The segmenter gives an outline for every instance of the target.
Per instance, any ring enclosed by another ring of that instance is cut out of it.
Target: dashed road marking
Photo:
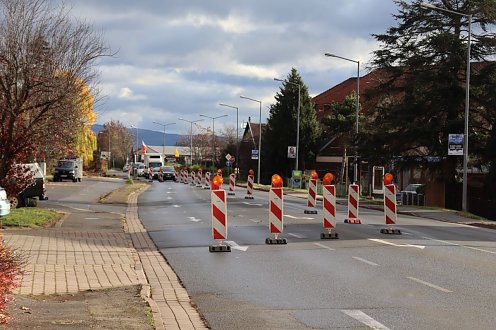
[[[325,249],[332,251],[334,251],[336,250],[332,248],[320,243],[313,243],[314,245],[319,247]]]
[[[379,265],[375,263],[365,259],[358,257],[351,257],[354,259],[370,265],[375,266],[379,266]]]
[[[380,243],[397,247],[411,247],[420,249],[424,249],[425,247],[426,246],[407,244],[398,244],[394,243],[379,239],[368,239],[369,241],[373,241],[379,243]]]
[[[431,283],[421,280],[417,278],[411,277],[406,277],[409,279],[416,282],[427,286],[443,292],[450,293],[454,291],[449,290]]]
[[[389,328],[372,318],[360,310],[341,310],[342,312],[360,322],[373,329],[380,330],[389,330]]]

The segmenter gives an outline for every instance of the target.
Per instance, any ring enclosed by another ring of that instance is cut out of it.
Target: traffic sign
[[[226,166],[229,167],[231,166],[231,163],[228,159],[226,162]]]
[[[230,161],[232,157],[229,153],[228,153],[225,157],[227,161]]]

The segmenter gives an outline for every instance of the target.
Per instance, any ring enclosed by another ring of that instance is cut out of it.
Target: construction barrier
[[[222,182],[222,177],[217,177],[212,181],[211,202],[212,226],[212,236],[214,240],[219,243],[209,246],[209,252],[230,252],[231,250],[230,246],[224,244],[224,241],[227,240],[227,211],[226,194],[225,190],[220,189]]]
[[[393,176],[387,172],[384,177],[384,207],[385,221],[386,225],[390,226],[389,228],[383,228],[380,232],[384,234],[395,234],[400,235],[401,231],[398,229],[394,229],[390,227],[396,224],[397,217],[396,196],[396,186],[392,182]]]
[[[317,178],[318,178],[317,174],[314,170],[311,175],[312,175],[312,177],[309,181],[309,185],[307,201],[307,207],[304,212],[306,214],[317,214],[317,210],[315,208],[316,204],[317,184]]]
[[[278,175],[272,175],[272,186],[269,192],[269,231],[272,236],[266,239],[266,244],[287,244],[286,238],[279,238],[279,236],[283,231],[283,197],[282,178]]]
[[[321,239],[327,239],[338,238],[338,234],[332,231],[336,229],[336,189],[334,185],[323,185],[323,215],[324,213],[323,225],[325,232],[321,234]]]
[[[248,177],[247,185],[247,189],[245,199],[254,199],[253,194],[253,190],[254,176],[253,174],[249,174]]]
[[[344,221],[345,223],[356,224],[361,224],[361,220],[359,218],[358,220],[359,200],[359,186],[355,184],[351,184],[350,186],[349,184],[348,203],[348,218]]]
[[[202,182],[203,176],[202,176],[203,174],[201,169],[198,169],[197,176],[196,187],[202,187]]]
[[[196,173],[193,171],[191,171],[190,176],[190,185],[194,186],[195,184],[196,177]]]
[[[204,189],[210,189],[210,183],[211,185],[210,180],[211,174],[210,172],[206,172],[205,175],[205,184]]]
[[[236,174],[232,173],[229,176],[229,190],[228,195],[235,195],[234,189],[235,191],[235,186]]]

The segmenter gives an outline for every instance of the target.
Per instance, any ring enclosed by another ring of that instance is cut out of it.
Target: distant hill
[[[163,138],[164,134],[161,132],[151,130],[143,129],[138,129],[138,142],[140,146],[142,140],[148,145],[162,146],[163,142]],[[182,135],[176,134],[166,134],[166,138],[165,142],[167,146],[173,146],[177,145],[177,140],[181,139]],[[97,134],[103,129],[103,125],[96,124],[92,126],[93,133]],[[132,136],[135,137],[136,133],[136,128],[127,128]]]

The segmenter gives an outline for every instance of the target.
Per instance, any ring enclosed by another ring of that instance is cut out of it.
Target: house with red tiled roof
[[[249,118],[244,130],[242,138],[240,141],[239,152],[239,157],[238,164],[241,177],[246,178],[250,169],[252,169],[256,172],[258,168],[258,158],[253,154],[254,150],[258,150],[259,139],[260,135],[260,124],[251,122],[251,118]],[[263,131],[266,124],[262,123],[261,127]]]

